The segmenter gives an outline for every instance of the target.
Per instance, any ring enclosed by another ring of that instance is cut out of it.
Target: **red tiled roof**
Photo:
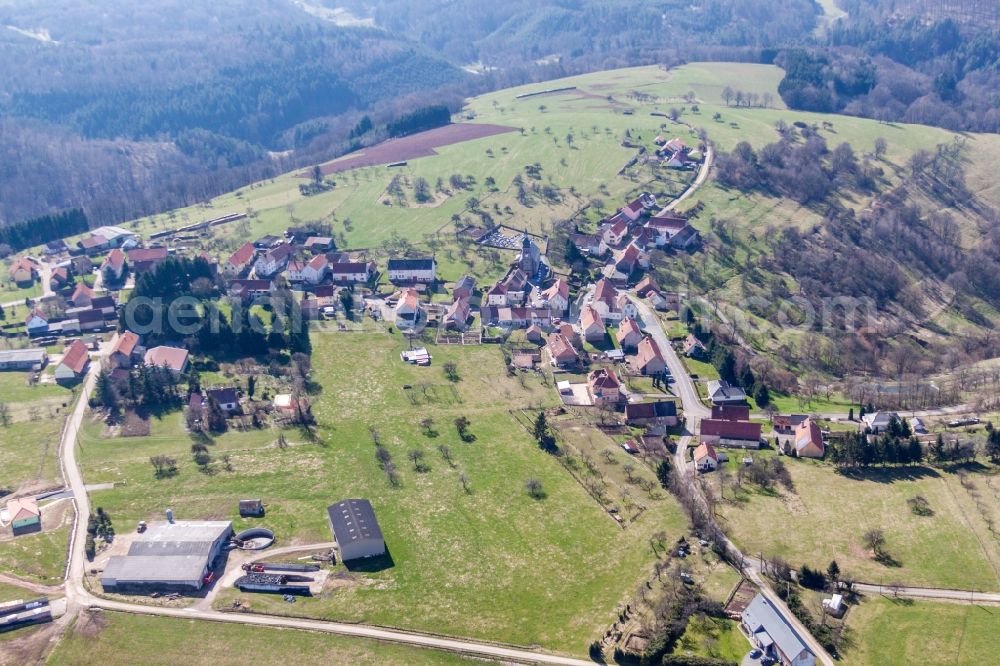
[[[620,389],[621,383],[614,373],[605,368],[601,368],[591,372],[588,377],[588,382],[592,388],[609,389]]]
[[[596,325],[603,329],[604,327],[603,321],[600,315],[592,305],[588,304],[582,308],[580,315],[580,323],[582,331],[586,331]]]
[[[165,346],[159,346],[147,350],[144,360],[145,365],[161,367],[165,365],[168,368],[176,372],[180,372],[183,368],[188,355],[188,350],[180,348]]]
[[[35,498],[30,496],[8,500],[7,505],[8,518],[11,522],[24,520],[31,517],[40,517],[40,511]]]
[[[139,341],[139,336],[133,332],[129,331],[124,331],[118,338],[114,347],[111,353],[120,353],[126,356],[130,356],[134,350]]]
[[[315,270],[320,270],[324,268],[328,263],[328,259],[325,255],[319,254],[309,261],[308,264],[309,267]]]
[[[92,289],[82,282],[77,283],[70,300],[75,302],[80,297],[84,297],[90,299],[94,298],[94,293]]]
[[[603,278],[597,282],[593,300],[605,302],[609,307],[613,307],[618,296],[618,291],[610,281],[605,278]]]
[[[616,338],[620,344],[630,336],[635,335],[641,336],[643,334],[635,320],[630,317],[623,320],[619,326]]]
[[[229,257],[228,262],[230,264],[237,267],[246,265],[247,263],[251,261],[255,254],[255,249],[252,243],[247,242]]]
[[[104,262],[105,265],[109,265],[117,271],[125,264],[126,256],[124,252],[118,248],[114,248],[108,254]]]
[[[550,299],[557,295],[558,295],[565,299],[568,299],[569,293],[569,287],[567,282],[560,277],[556,282],[542,292],[542,294],[546,299]]]
[[[128,259],[133,262],[146,262],[162,260],[168,257],[168,248],[158,247],[160,248],[139,248],[128,250]]]
[[[37,270],[37,263],[26,257],[21,257],[12,263],[8,273],[12,276],[19,270],[26,270],[33,273]]]
[[[818,447],[821,452],[825,450],[822,433],[818,425],[810,418],[802,421],[797,427],[795,433],[795,443],[796,449],[800,451],[811,443]]]
[[[714,448],[710,443],[702,443],[694,450],[693,458],[695,462],[707,457],[712,459],[718,462],[718,457]]]
[[[759,440],[761,433],[761,424],[749,422],[712,419],[705,419],[701,421],[701,435],[717,436],[724,439]]]
[[[69,368],[77,375],[81,374],[85,368],[89,359],[88,350],[85,344],[80,339],[76,339],[66,350],[62,359],[61,364]]]
[[[665,360],[662,355],[656,342],[650,337],[646,337],[638,344],[637,357],[638,364],[640,368],[644,367],[654,360],[658,359],[665,364]]]
[[[547,341],[547,346],[552,357],[558,361],[578,358],[575,350],[567,337],[561,333],[555,333],[550,335]]]

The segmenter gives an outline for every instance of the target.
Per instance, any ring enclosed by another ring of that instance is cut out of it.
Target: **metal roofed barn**
[[[386,551],[384,539],[370,502],[365,499],[347,499],[328,506],[328,517],[334,537],[341,551],[341,557],[344,561],[384,555]]]
[[[205,577],[233,533],[230,521],[179,521],[153,523],[133,541],[127,555],[111,557],[100,578],[102,585],[106,591],[122,592],[128,590],[156,588],[161,589],[196,590],[201,588]]]

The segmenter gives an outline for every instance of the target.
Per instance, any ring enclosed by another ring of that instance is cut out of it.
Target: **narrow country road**
[[[87,376],[80,389],[79,398],[65,425],[60,447],[60,461],[67,486],[72,490],[77,516],[71,537],[65,589],[67,601],[66,627],[72,617],[82,609],[93,608],[141,614],[316,631],[442,650],[499,661],[564,666],[594,666],[592,661],[469,639],[447,637],[403,631],[368,625],[219,611],[196,608],[175,609],[113,601],[94,596],[84,586],[86,559],[84,551],[87,521],[90,511],[90,503],[76,457],[76,443],[91,392],[95,386],[101,360],[113,347],[117,335],[103,346],[92,362]],[[267,554],[297,552],[301,547],[288,547]]]
[[[714,149],[711,143],[707,143],[706,155],[694,182],[680,195],[664,207],[661,211],[661,213],[672,210],[680,203],[688,198],[702,186],[707,179],[714,160]]]
[[[651,335],[661,349],[675,382],[678,394],[681,398],[685,415],[685,426],[688,433],[696,433],[701,419],[709,417],[712,411],[701,402],[694,384],[669,340],[653,310],[644,301],[629,293],[629,298],[635,304],[643,324],[643,330]],[[747,564],[749,560],[728,537],[724,537],[726,548],[733,560],[741,563],[743,573],[777,609],[802,638],[824,666],[833,666],[834,662],[831,656],[782,601],[755,567]],[[694,491],[699,501],[705,501],[693,469],[688,467],[686,451],[693,437],[689,434],[678,439],[675,457],[675,470]]]

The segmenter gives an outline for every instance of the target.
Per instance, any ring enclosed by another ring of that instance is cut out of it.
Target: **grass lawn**
[[[772,405],[782,414],[807,412],[808,413],[846,413],[853,408],[855,412],[855,417],[858,417],[858,406],[845,397],[834,394],[828,399],[823,396],[817,396],[811,400],[796,396],[778,393],[772,393],[770,396]]]
[[[154,423],[150,438],[102,439],[100,423],[89,423],[81,437],[83,470],[88,483],[120,481],[124,486],[94,493],[93,502],[109,511],[120,531],[130,529],[137,519],[158,519],[169,505],[179,518],[230,518],[238,528],[250,523],[236,518],[236,499],[261,496],[267,505],[267,518],[254,522],[276,529],[279,544],[329,541],[325,506],[344,497],[369,497],[378,515],[394,565],[381,571],[351,574],[347,584],[292,606],[263,594],[251,598],[254,610],[360,621],[548,647],[581,654],[613,618],[616,605],[631,593],[654,559],[648,535],[678,522],[677,508],[663,502],[623,531],[558,463],[539,449],[507,409],[556,404],[555,391],[534,378],[506,378],[499,349],[492,347],[435,347],[433,367],[419,368],[401,363],[398,352],[406,346],[399,335],[313,334],[315,378],[324,388],[314,399],[320,441],[310,442],[292,430],[287,450],[275,447],[276,432],[227,433],[208,447],[216,461],[212,475],[199,472],[190,457],[190,438],[183,433],[179,412]],[[369,426],[375,427],[399,470],[402,485],[394,489],[376,463]],[[176,456],[180,470],[176,477],[155,481],[148,458],[157,452]],[[470,419],[475,442],[461,442],[452,421],[462,414]],[[406,455],[413,448],[423,449],[430,471],[417,474]],[[540,479],[548,497],[538,502],[523,491],[526,479]],[[461,380],[453,385],[440,369],[447,360],[456,362]],[[426,438],[417,422],[432,416],[439,436]],[[450,446],[457,467],[450,467],[436,449],[439,444]],[[472,493],[463,492],[458,473],[468,474]],[[223,592],[218,605],[227,605],[236,592]],[[230,455],[231,473],[220,463],[223,454]]]
[[[710,363],[687,357],[682,355],[681,359],[689,373],[693,375],[697,375],[700,380],[704,381],[715,380],[719,379],[719,374],[717,369]]]
[[[69,399],[72,395],[72,390],[53,383],[36,384],[30,387],[27,382],[27,373],[21,372],[0,372],[0,403],[34,402],[41,398],[59,397]]]
[[[46,419],[42,421],[13,423],[5,427],[0,426],[0,487],[14,489],[26,482],[38,481],[44,483],[56,484],[61,475],[58,466],[57,454],[63,419]]]
[[[105,612],[96,616],[84,614],[84,618],[78,619],[72,631],[56,647],[46,663],[56,666],[62,665],[127,666],[136,663],[136,655],[142,655],[142,664],[170,666],[181,663],[192,666],[212,666],[243,661],[248,657],[263,663],[370,665],[420,666],[470,664],[472,660],[443,652],[306,631]],[[193,640],[197,642],[197,649],[192,649]]]
[[[1000,547],[988,530],[986,519],[996,512],[997,496],[991,470],[970,473],[970,488],[963,487],[957,474],[928,467],[868,470],[851,479],[836,472],[832,466],[812,461],[785,459],[794,481],[795,492],[767,494],[753,490],[743,493],[739,500],[720,504],[723,526],[745,552],[784,557],[796,568],[804,564],[823,568],[835,558],[844,572],[861,581],[983,590],[1000,590]],[[886,537],[886,550],[900,565],[888,566],[876,562],[862,544],[862,535],[871,528],[882,528]],[[934,514],[928,517],[915,516],[908,506],[907,500],[918,495],[927,499]],[[984,502],[979,509],[971,491],[976,491]]]
[[[854,644],[847,652],[845,662],[853,666],[883,664],[919,664],[927,666],[962,664],[974,665],[996,663],[996,638],[1000,631],[1000,612],[996,607],[919,601],[907,602],[894,601],[886,598],[874,597],[849,611],[846,619]]]
[[[679,640],[673,654],[695,655],[739,663],[744,655],[751,649],[751,645],[741,632],[737,622],[732,620],[705,616],[694,616],[690,620],[686,630]]]
[[[0,541],[0,570],[4,571],[23,578],[51,585],[62,582],[65,567],[70,527],[69,522],[53,530],[20,536],[14,539]]]

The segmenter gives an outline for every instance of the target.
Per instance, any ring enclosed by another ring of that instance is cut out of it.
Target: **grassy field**
[[[130,529],[136,520],[158,518],[169,505],[179,518],[230,518],[238,527],[249,523],[236,519],[236,500],[246,496],[263,497],[268,517],[256,522],[274,528],[280,544],[329,541],[325,506],[344,497],[369,497],[376,509],[394,565],[381,571],[347,575],[347,582],[316,598],[303,600],[294,607],[264,595],[251,598],[254,610],[361,621],[528,644],[581,653],[613,617],[615,606],[632,591],[654,559],[648,535],[665,528],[675,532],[685,524],[677,506],[664,500],[623,531],[555,460],[541,451],[506,410],[555,404],[555,391],[533,378],[507,378],[497,347],[435,347],[433,367],[417,369],[398,360],[404,341],[398,336],[358,334],[318,334],[314,336],[313,368],[323,389],[313,400],[320,440],[311,443],[292,431],[287,449],[275,447],[276,432],[229,433],[208,447],[216,461],[212,475],[199,472],[190,457],[190,438],[181,432],[179,413],[155,424],[148,439],[103,439],[100,424],[89,423],[81,439],[81,460],[88,483],[118,481],[123,486],[93,493],[93,503],[108,510],[120,531]],[[375,427],[399,470],[402,485],[394,489],[376,463],[369,426]],[[148,458],[158,452],[176,456],[180,469],[176,477],[155,481]],[[470,419],[475,442],[461,442],[452,421],[462,414]],[[430,471],[417,474],[406,455],[413,448],[423,449]],[[528,477],[540,479],[547,496],[541,501],[530,498],[523,488]],[[446,379],[440,365],[447,361],[455,361],[461,380],[454,385]],[[417,423],[426,416],[434,419],[437,437],[426,437]],[[456,467],[450,467],[436,449],[440,443],[450,447]],[[472,493],[464,493],[458,474],[467,473]],[[225,606],[235,594],[225,592],[218,603]],[[227,453],[232,472],[220,462]]]
[[[835,558],[843,571],[860,581],[985,590],[1000,590],[1000,545],[989,531],[986,520],[998,505],[993,470],[970,473],[966,488],[957,474],[929,467],[898,469],[871,469],[850,479],[836,472],[832,466],[811,461],[785,459],[795,485],[795,493],[765,493],[751,489],[740,494],[739,500],[720,504],[723,526],[745,552],[785,558],[796,568],[804,564],[823,568]],[[887,540],[885,549],[900,566],[887,566],[875,561],[861,543],[864,532],[873,528],[883,529]],[[918,495],[927,499],[934,515],[926,517],[915,515],[905,502]],[[974,494],[979,494],[981,507],[977,503]]]
[[[44,486],[56,484],[61,476],[58,466],[58,447],[62,424],[62,419],[47,419],[42,421],[13,423],[5,427],[0,426],[0,487],[15,489],[24,483],[37,482]]]
[[[70,526],[68,522],[53,530],[20,536],[12,540],[0,540],[0,570],[27,579],[50,585],[54,585],[62,582],[65,568]]]
[[[726,660],[739,663],[743,657],[750,650],[751,646],[746,637],[742,634],[736,621],[705,616],[696,616],[691,618],[685,633],[681,636],[673,653],[677,654],[694,655]]]
[[[251,659],[266,663],[362,665],[439,666],[475,663],[471,660],[443,652],[311,632],[168,618],[162,618],[106,612],[98,616],[85,614],[76,624],[70,634],[57,645],[47,661],[52,666],[70,665],[121,666],[135,664],[136,655],[142,655],[143,664],[170,666],[180,663],[201,666],[242,662]],[[197,641],[197,649],[192,649],[192,641]]]
[[[847,651],[845,662],[851,666],[916,663],[928,666],[961,665],[974,665],[996,663],[996,637],[1000,631],[1000,612],[996,607],[925,602],[903,602],[876,597],[848,611],[847,622],[854,645]]]

